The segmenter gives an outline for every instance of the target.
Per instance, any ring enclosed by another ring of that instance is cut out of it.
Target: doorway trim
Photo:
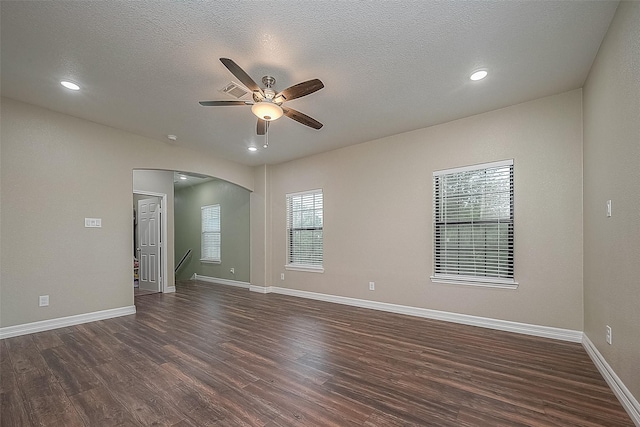
[[[133,191],[132,194],[135,194],[147,196],[153,196],[161,198],[162,213],[161,228],[161,233],[162,239],[160,244],[161,256],[161,265],[160,267],[162,278],[160,285],[160,292],[165,293],[171,293],[176,291],[175,286],[167,286],[168,281],[167,256],[167,214],[166,208],[167,204],[167,193],[160,193],[145,191]]]

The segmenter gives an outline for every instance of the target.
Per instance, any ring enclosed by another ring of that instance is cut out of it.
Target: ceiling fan
[[[284,115],[302,124],[318,130],[323,127],[323,124],[301,112],[283,105],[285,102],[311,94],[323,88],[324,84],[318,79],[309,80],[289,87],[280,92],[276,93],[273,88],[275,84],[275,78],[268,76],[261,78],[265,88],[259,87],[251,77],[239,66],[233,60],[226,58],[219,58],[223,64],[240,82],[253,92],[253,101],[199,101],[201,106],[225,106],[252,105],[251,111],[258,117],[257,128],[257,135],[266,135],[269,122],[277,119]]]

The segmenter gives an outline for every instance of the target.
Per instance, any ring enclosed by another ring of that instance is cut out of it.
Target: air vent
[[[230,82],[230,83],[220,90],[220,91],[229,95],[237,99],[239,99],[250,93],[248,90],[239,84],[234,82]]]

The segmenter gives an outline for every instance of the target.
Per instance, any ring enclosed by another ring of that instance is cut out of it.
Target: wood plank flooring
[[[142,289],[137,287],[134,287],[134,297],[135,297],[152,294],[159,293],[158,291],[154,291]]]
[[[0,341],[1,409],[0,425],[7,426],[327,426],[634,426],[580,345],[274,294],[252,293],[245,289],[187,281],[178,284],[176,294],[155,294],[136,297],[137,314]]]

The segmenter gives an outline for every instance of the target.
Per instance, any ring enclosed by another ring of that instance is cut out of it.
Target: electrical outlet
[[[374,291],[375,289],[375,282],[369,282],[369,289],[370,291]]]
[[[610,346],[612,343],[612,330],[610,326],[608,324],[606,327],[606,341]]]
[[[283,273],[281,273],[281,277],[280,275],[282,281],[286,280],[285,279],[285,274]]]
[[[48,306],[49,304],[49,295],[41,295],[43,296],[39,296],[39,306],[41,307]]]
[[[230,271],[231,274],[235,274],[235,269],[233,268],[231,268]]]

